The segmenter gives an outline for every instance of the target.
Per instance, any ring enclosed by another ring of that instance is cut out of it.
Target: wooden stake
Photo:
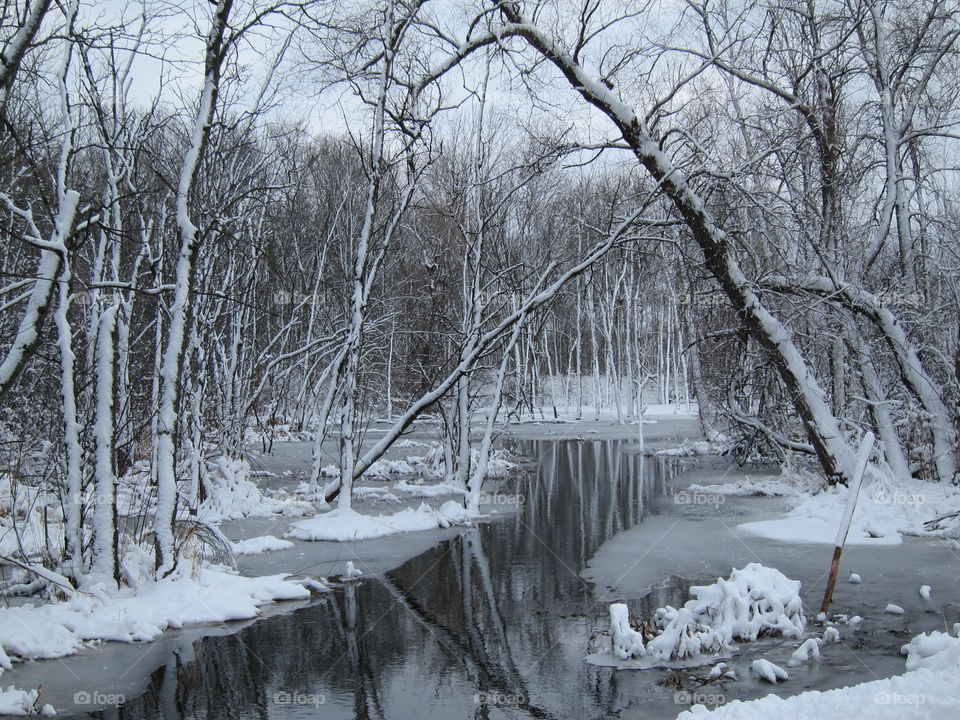
[[[853,516],[866,466],[873,448],[875,438],[873,432],[868,432],[862,440],[857,454],[854,474],[850,482],[847,506],[838,531],[827,584],[823,600],[820,609],[820,613],[826,613],[832,600],[834,590],[842,552]]]

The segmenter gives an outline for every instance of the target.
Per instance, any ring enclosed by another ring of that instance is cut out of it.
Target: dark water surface
[[[536,459],[535,470],[508,481],[502,491],[523,494],[525,501],[519,513],[465,531],[380,577],[349,584],[308,607],[252,623],[234,634],[202,638],[175,648],[152,674],[145,692],[120,706],[91,715],[106,718],[494,718],[498,717],[583,718],[607,716],[616,692],[614,671],[585,664],[590,636],[606,609],[596,600],[591,584],[577,576],[603,541],[639,522],[654,507],[653,496],[665,494],[677,461],[622,454],[619,441],[599,442],[529,442],[517,449]],[[680,582],[660,600],[683,602],[687,588]]]
[[[673,492],[692,481],[721,477],[732,468],[726,459],[643,458],[619,441],[524,441],[516,451],[533,459],[530,470],[505,481],[499,491],[525,499],[518,512],[458,533],[390,571],[343,586],[293,611],[285,603],[273,607],[274,615],[256,621],[176,631],[145,647],[110,643],[101,654],[35,665],[48,672],[78,673],[61,685],[124,695],[124,704],[92,713],[87,717],[136,719],[213,718],[388,718],[395,719],[514,718],[673,718],[684,709],[667,670],[615,670],[586,663],[584,657],[599,648],[590,640],[607,625],[607,603],[597,599],[600,589],[579,576],[603,543],[622,531],[634,528],[636,557],[631,546],[627,565],[636,569],[640,559],[661,585],[648,594],[628,593],[633,614],[647,614],[662,604],[681,605],[687,598],[690,580],[709,581],[748,561],[760,560],[803,582],[805,603],[819,602],[829,546],[786,546],[735,536],[735,522],[773,511],[767,498],[730,499],[724,507],[700,508],[676,504]],[[960,582],[944,578],[945,567],[955,567],[953,555],[939,545],[918,541],[893,548],[849,550],[849,561],[864,574],[864,584],[838,586],[836,610],[866,615],[863,625],[844,634],[844,644],[825,647],[823,662],[790,670],[791,680],[775,690],[784,695],[866,681],[904,671],[898,648],[915,633],[944,625],[938,613],[918,605],[917,582],[928,582],[946,598],[954,598]],[[724,687],[710,686],[717,702],[765,695],[774,688],[749,677],[748,660],[761,655],[783,665],[798,642],[768,640],[750,644],[732,659],[741,679]],[[889,600],[906,606],[907,617],[888,616],[878,610]],[[62,689],[47,696],[66,715]]]

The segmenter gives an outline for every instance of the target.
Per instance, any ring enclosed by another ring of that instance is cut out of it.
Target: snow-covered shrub
[[[789,579],[777,570],[753,562],[739,570],[734,569],[728,579],[720,579],[711,585],[690,587],[692,598],[679,609],[668,606],[655,611],[654,620],[659,632],[646,646],[647,652],[659,660],[677,660],[703,654],[724,652],[734,640],[752,641],[764,635],[778,635],[790,638],[801,638],[805,624],[800,595],[800,582]]]

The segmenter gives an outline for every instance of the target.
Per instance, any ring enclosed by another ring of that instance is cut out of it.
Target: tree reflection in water
[[[490,523],[468,529],[381,577],[348,584],[304,609],[256,622],[234,635],[206,638],[177,650],[153,674],[146,692],[103,718],[447,718],[476,717],[589,718],[613,713],[632,702],[620,692],[614,671],[585,664],[589,637],[606,623],[606,610],[579,573],[604,541],[655,511],[654,496],[665,495],[677,461],[623,453],[619,441],[522,442],[517,451],[537,460],[531,471],[504,482],[503,491],[524,496],[522,509]],[[688,584],[675,577],[654,594],[632,604],[634,613],[685,600]]]

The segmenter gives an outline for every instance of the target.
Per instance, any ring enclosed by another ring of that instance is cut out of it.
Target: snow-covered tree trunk
[[[32,43],[50,5],[50,0],[28,0],[20,11],[19,2],[15,7],[18,23],[17,29],[4,43],[0,51],[0,117],[3,117],[10,92],[24,56]],[[74,8],[69,14],[76,13]]]
[[[95,421],[93,432],[95,444],[92,577],[95,582],[104,582],[116,587],[118,581],[116,507],[116,486],[114,468],[115,337],[116,323],[119,305],[113,304],[100,315],[97,337],[95,376]]]
[[[520,36],[557,68],[573,89],[612,121],[640,163],[659,184],[662,191],[671,201],[703,253],[706,268],[715,277],[744,324],[761,345],[769,352],[772,363],[791,396],[826,475],[832,482],[849,480],[853,472],[853,454],[840,429],[838,421],[828,406],[821,386],[793,340],[790,331],[764,304],[753,283],[746,277],[736,256],[730,238],[708,210],[702,197],[687,183],[685,173],[671,162],[642,118],[612,90],[589,74],[575,58],[565,50],[548,34],[525,18],[515,3],[501,5],[501,11],[508,22],[499,34]]]
[[[157,469],[157,508],[154,526],[156,539],[158,576],[168,575],[175,568],[174,525],[177,503],[177,459],[176,436],[178,429],[178,391],[191,302],[194,257],[199,243],[197,228],[191,220],[189,202],[200,167],[215,112],[223,61],[223,46],[233,0],[219,0],[215,8],[210,30],[207,36],[204,75],[198,110],[193,122],[188,146],[182,162],[176,194],[176,222],[180,238],[180,248],[175,271],[174,299],[170,312],[170,320],[159,373],[160,381],[156,455]]]
[[[911,476],[908,462],[889,409],[890,402],[885,396],[871,356],[867,350],[864,338],[857,333],[851,338],[850,347],[856,357],[865,394],[871,416],[884,449],[884,454],[894,476],[899,481],[908,480]]]

